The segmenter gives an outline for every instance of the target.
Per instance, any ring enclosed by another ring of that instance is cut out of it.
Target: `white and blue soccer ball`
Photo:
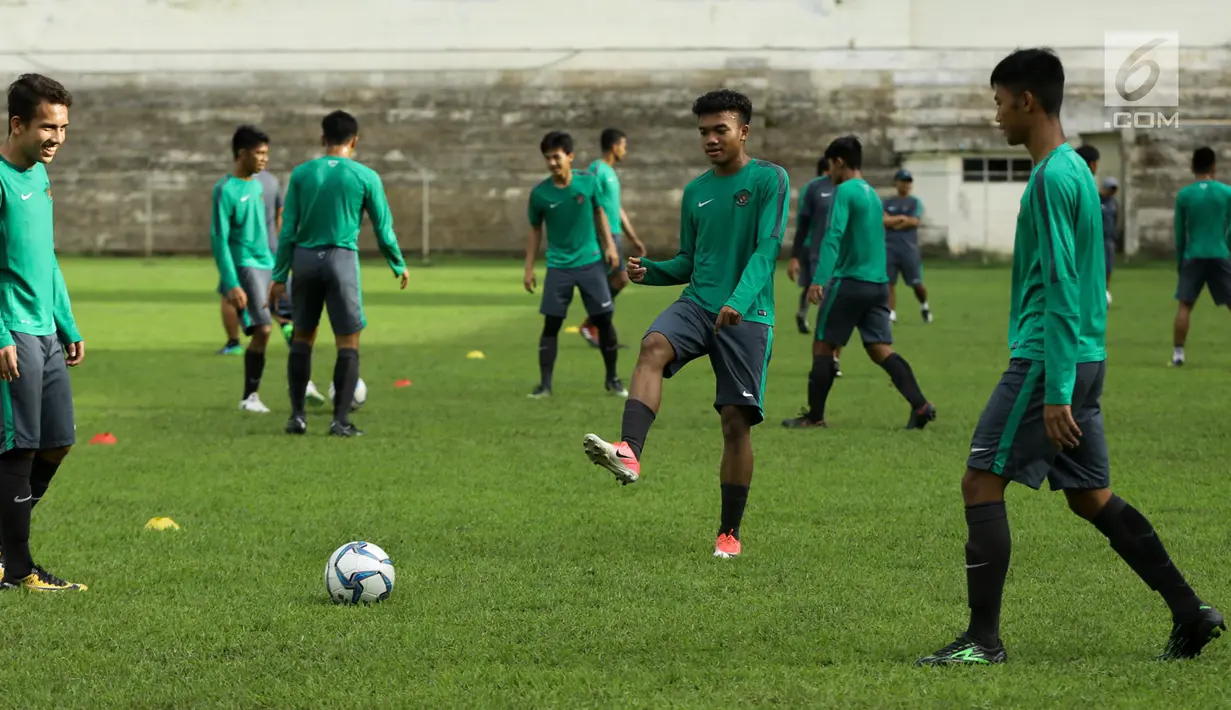
[[[324,570],[324,582],[331,600],[337,604],[374,604],[387,599],[393,588],[395,577],[394,567],[386,552],[372,543],[356,541],[341,546],[330,555]]]
[[[353,401],[352,402],[351,411],[357,410],[366,403],[367,389],[366,384],[362,378],[357,380]],[[331,382],[328,395],[331,403],[335,401],[336,390],[335,385]]]

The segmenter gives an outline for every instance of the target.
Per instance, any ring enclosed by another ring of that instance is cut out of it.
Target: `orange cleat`
[[[722,533],[718,535],[715,545],[714,557],[725,558],[731,558],[739,556],[741,552],[741,542],[732,534]]]
[[[587,434],[583,440],[584,450],[591,462],[608,470],[624,485],[634,483],[639,480],[641,474],[639,461],[628,445],[623,442],[612,444],[593,434]]]

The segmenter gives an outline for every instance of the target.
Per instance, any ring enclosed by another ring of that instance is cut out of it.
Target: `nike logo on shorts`
[[[990,447],[973,447],[970,449],[970,453],[973,454],[979,453],[991,450]]]
[[[713,199],[698,203],[698,208],[703,207],[713,201]]]
[[[32,495],[29,495],[24,498],[18,497],[14,497],[14,502],[18,503],[22,503],[26,502],[31,501],[33,497]]]
[[[613,301],[609,300],[600,305],[601,308],[605,308],[611,306]]]
[[[750,393],[745,390],[746,391],[741,391],[741,396],[748,398],[754,398],[754,396]]]
[[[822,197],[828,197],[832,195],[834,193],[830,192],[826,193],[827,192],[823,192],[819,195]]]

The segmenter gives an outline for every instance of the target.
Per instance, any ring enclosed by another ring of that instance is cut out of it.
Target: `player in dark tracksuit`
[[[823,155],[817,162],[818,176],[801,187],[797,216],[797,229],[792,248],[792,257],[788,267],[788,276],[801,287],[800,308],[796,316],[797,329],[804,334],[810,333],[807,321],[807,312],[809,307],[808,294],[819,258],[822,244],[828,224],[836,188],[829,174],[829,161]],[[835,347],[833,352],[837,377],[843,376],[837,364],[841,348]],[[818,341],[813,340],[814,351]]]

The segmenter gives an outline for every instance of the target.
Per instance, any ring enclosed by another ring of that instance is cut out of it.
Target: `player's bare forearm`
[[[626,212],[622,207],[620,210],[620,221],[623,234],[635,243],[639,243],[640,241]]]
[[[605,211],[600,207],[595,207],[593,212],[596,229],[599,235],[604,250],[615,249],[616,245],[611,231],[610,224]]]
[[[527,241],[525,255],[525,268],[529,270],[534,268],[542,237],[542,232],[541,227],[532,227],[528,236]]]

